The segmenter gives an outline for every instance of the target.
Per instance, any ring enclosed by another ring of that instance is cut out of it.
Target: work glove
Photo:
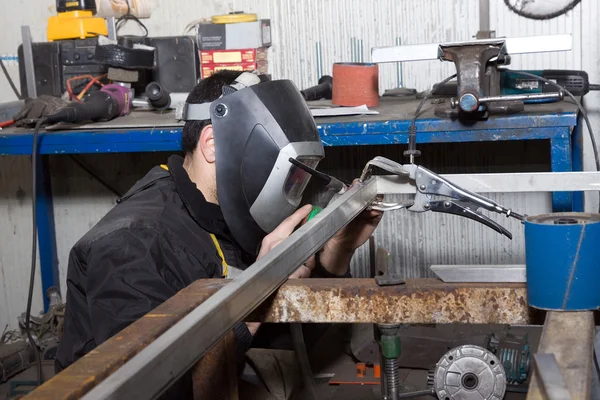
[[[39,119],[53,114],[65,107],[69,103],[61,98],[46,95],[42,95],[34,99],[27,98],[23,107],[13,118],[15,121],[16,126],[26,127],[27,126],[35,125]]]

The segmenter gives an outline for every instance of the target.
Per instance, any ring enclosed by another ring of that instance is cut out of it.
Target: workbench
[[[568,101],[557,103],[528,105],[523,113],[507,116],[493,117],[485,121],[465,124],[457,120],[442,119],[435,117],[432,105],[426,105],[416,124],[418,143],[483,142],[533,140],[550,140],[551,172],[582,171],[582,139],[578,121],[577,107]],[[41,155],[175,151],[181,150],[182,123],[175,122],[172,112],[137,111],[128,116],[107,122],[81,126],[74,128],[40,132],[38,149]],[[415,111],[420,100],[414,98],[401,98],[383,97],[379,106],[374,108],[380,114],[372,115],[316,118],[317,123],[324,146],[350,146],[408,144],[408,129]],[[43,291],[52,286],[59,286],[51,190],[45,162],[39,162],[37,209],[41,272]],[[33,131],[20,128],[11,128],[0,131],[0,155],[31,155]],[[553,194],[552,203],[554,211],[583,210],[583,196],[579,193],[562,192]]]

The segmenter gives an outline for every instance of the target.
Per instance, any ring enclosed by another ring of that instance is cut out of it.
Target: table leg
[[[572,171],[583,171],[583,132],[584,126],[581,114],[579,114],[578,117],[577,124],[574,128],[571,141],[572,155]],[[573,211],[582,212],[584,211],[584,192],[573,192]]]
[[[551,148],[551,172],[568,172],[572,171],[571,148],[570,127],[564,127],[567,133],[560,137],[554,138],[550,140]],[[552,212],[558,212],[573,211],[573,192],[556,192],[552,194]]]
[[[40,268],[44,306],[44,310],[47,311],[49,304],[46,294],[47,289],[55,285],[60,291],[59,282],[59,276],[54,217],[49,168],[49,163],[48,156],[40,156],[37,163],[36,208],[39,250]]]

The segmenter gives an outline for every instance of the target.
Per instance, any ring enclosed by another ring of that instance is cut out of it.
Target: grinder
[[[324,156],[324,151],[314,119],[296,86],[289,80],[262,81],[256,74],[245,72],[240,75],[232,85],[223,87],[223,96],[211,103],[196,104],[184,103],[178,111],[178,118],[187,121],[197,120],[201,121],[210,120],[213,125],[216,154],[217,197],[226,222],[235,239],[245,251],[251,254],[257,254],[261,242],[265,235],[273,230],[299,206],[304,191],[311,175],[289,162],[290,157],[314,168]]]

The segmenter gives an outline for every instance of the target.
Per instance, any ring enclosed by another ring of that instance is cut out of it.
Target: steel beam
[[[593,348],[595,328],[593,312],[548,312],[537,353],[544,354],[553,354],[556,359],[561,377],[570,396],[569,400],[586,400],[591,398],[591,383]],[[550,400],[558,397],[564,391],[560,388],[554,388],[552,384],[544,381],[546,375],[556,375],[552,370],[552,365],[541,365],[537,364],[532,379],[526,400]],[[538,368],[546,368],[541,374]]]
[[[288,281],[249,316],[247,321],[270,322],[365,323],[430,323],[527,324],[529,320],[525,284],[476,284],[460,283],[446,284],[434,279],[409,280],[405,285],[378,287],[373,279],[303,279]],[[228,280],[201,280],[194,283],[92,351],[29,395],[28,400],[54,399],[58,400],[77,399],[83,396],[132,358],[207,299],[221,289],[235,283]],[[146,398],[140,394],[132,398]]]
[[[374,200],[377,194],[376,180],[371,179],[354,186],[301,228],[234,279],[225,287],[198,307],[131,359],[107,379],[85,396],[87,400],[97,399],[152,398],[160,394],[188,370],[199,360],[206,351],[238,321],[242,320],[271,294],[304,262],[321,248],[331,237],[352,220]]]

